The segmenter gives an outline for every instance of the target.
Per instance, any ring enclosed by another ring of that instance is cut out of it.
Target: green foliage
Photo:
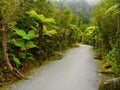
[[[33,55],[33,54],[28,52],[26,56],[23,52],[19,52],[18,55],[21,59],[26,59],[27,57],[27,60],[31,61],[35,61],[35,59]]]
[[[5,30],[7,39],[6,42],[8,44],[6,48],[8,48],[8,52],[12,65],[19,69],[20,65],[22,65],[22,67],[26,66],[28,61],[25,60],[34,61],[35,59],[41,61],[48,59],[53,56],[56,57],[55,54],[56,51],[57,53],[57,57],[59,56],[59,52],[63,52],[64,51],[66,47],[71,46],[75,43],[78,42],[79,38],[81,35],[81,31],[79,28],[82,24],[82,18],[81,18],[74,14],[73,13],[71,10],[66,10],[60,11],[56,8],[53,8],[52,4],[49,1],[45,0],[35,0],[37,1],[31,0],[21,0],[1,0],[0,3],[0,19],[3,18],[0,21],[0,26],[5,25]],[[3,27],[0,27],[0,31],[2,28]],[[0,38],[1,41],[3,39],[1,38]],[[1,48],[0,48],[1,51],[3,49]],[[2,42],[0,42],[1,44],[2,46]],[[1,54],[3,53],[1,52],[0,52]]]
[[[56,30],[47,30],[47,27],[45,25],[43,28],[43,36],[46,35],[51,37],[53,35],[57,33]]]
[[[120,42],[119,38],[120,34],[119,29],[120,31],[119,24],[119,11],[118,6],[119,8],[119,3],[114,0],[102,0],[95,8],[94,14],[96,19],[97,20],[91,23],[93,24],[97,24],[95,25],[99,27],[98,28],[96,32],[95,45],[94,45],[97,50],[96,49],[97,53],[97,57],[102,57],[103,60],[111,64],[112,68],[111,68],[113,72],[117,75],[120,75],[120,64],[119,66],[120,60],[120,53],[119,40]]]
[[[23,59],[26,59],[32,61],[34,60],[33,55],[27,51],[33,48],[37,48],[37,44],[36,46],[33,40],[33,39],[38,37],[38,35],[36,35],[35,30],[29,30],[27,34],[24,30],[15,29],[14,32],[15,30],[15,36],[18,36],[14,38],[11,40],[11,43],[15,45],[16,47],[20,47],[20,52],[18,54],[19,57]],[[17,60],[15,57],[13,58],[16,60]],[[13,62],[17,63],[15,61]],[[18,66],[16,63],[17,66],[18,68]]]
[[[36,19],[37,20],[39,21],[37,22],[44,23],[55,23],[55,20],[52,18],[45,18],[44,15],[39,15],[35,12],[37,11],[32,10],[29,12],[26,13],[31,17]]]
[[[23,30],[16,29],[15,31],[17,35],[21,36],[21,40],[20,38],[14,39],[12,39],[12,43],[17,46],[21,48],[23,50],[27,50],[28,49],[37,47],[32,40],[31,42],[30,40],[37,37],[39,35],[36,35],[34,30],[30,30],[28,33],[28,34]]]
[[[89,26],[89,28],[88,26],[84,32],[82,39],[82,42],[92,45],[95,45],[95,38],[96,40],[95,36],[96,38],[96,33],[97,27],[95,26]]]
[[[35,30],[31,30],[27,33],[23,30],[15,29],[16,34],[22,37],[22,38],[26,40],[30,40],[34,38],[38,37],[38,35],[36,35]]]
[[[72,21],[73,15],[71,11],[72,10],[64,10],[60,12],[58,17],[57,24],[58,22],[58,26],[59,24],[61,28],[63,27],[64,28],[68,28]]]
[[[33,41],[30,41],[26,42],[26,46],[25,44],[26,49],[34,48],[37,47],[34,43]]]
[[[13,54],[11,54],[12,58],[12,60],[15,64],[17,69],[18,67],[19,69],[19,67],[21,64],[20,60]]]
[[[59,39],[61,43],[61,47],[62,46],[62,42],[65,42],[66,43],[65,46],[72,46],[72,44],[78,42],[79,39],[78,39],[81,33],[80,34],[79,23],[79,18],[75,15],[73,14],[71,10],[63,10],[59,12],[56,18],[56,22],[59,28],[58,27],[57,34],[60,36]]]
[[[117,28],[117,24],[116,19],[117,21],[117,16],[114,11],[116,6],[114,8],[111,6],[114,6],[116,4],[114,0],[109,0],[111,1],[107,0],[102,0],[95,8],[93,15],[95,16],[96,21],[94,20],[95,21],[91,23],[94,23],[97,27],[98,25],[98,30],[96,32],[96,36],[95,43],[96,43],[95,47],[96,47],[99,54],[97,54],[101,57],[104,57],[111,49],[112,48],[112,44],[114,43],[115,36]]]
[[[106,14],[107,14],[111,13],[116,14],[120,13],[120,11],[117,10],[119,9],[117,9],[119,4],[117,4],[113,6],[108,9],[105,13]]]
[[[54,7],[58,7],[59,10],[63,11],[65,9],[69,9],[70,10],[79,17],[81,18],[84,24],[88,24],[89,23],[89,19],[91,15],[90,14],[91,10],[92,11],[93,6],[88,4],[88,2],[84,0],[79,0],[75,1],[69,0],[63,0],[65,1],[59,0],[61,1],[54,1],[53,3]]]
[[[17,39],[15,39],[17,40],[13,39],[13,44],[21,48],[21,50],[24,50],[37,47],[34,43],[33,41],[28,41]]]
[[[25,41],[23,40],[17,40],[13,39],[12,42],[13,44],[17,46],[23,48],[21,49],[25,49]]]
[[[108,62],[111,64],[113,72],[117,75],[120,75],[120,64],[119,66],[120,60],[120,49],[113,48],[106,56],[105,58],[107,61]]]
[[[26,57],[23,52],[19,52],[18,55],[20,58],[25,59]]]
[[[15,13],[17,10],[18,4],[13,0],[1,0],[0,3],[0,7],[1,5],[0,10],[0,16],[2,16],[1,23],[4,23],[8,25],[8,22],[9,24],[12,20],[16,19],[17,15],[16,17]],[[15,15],[14,16],[14,17],[11,16]]]
[[[33,54],[29,53],[27,53],[27,57],[29,57],[27,59],[31,61],[34,61],[35,60]]]

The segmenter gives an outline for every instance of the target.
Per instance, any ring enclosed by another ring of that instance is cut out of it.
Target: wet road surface
[[[97,66],[97,65],[94,59],[93,58],[92,51],[92,47],[87,45],[80,45],[80,47],[72,49],[60,60],[53,61],[53,62],[47,65],[40,67],[40,69],[36,70],[34,74],[28,77],[31,79],[26,80],[23,82],[17,85],[13,85],[10,90],[98,90],[98,83],[99,79],[97,73],[96,74]]]

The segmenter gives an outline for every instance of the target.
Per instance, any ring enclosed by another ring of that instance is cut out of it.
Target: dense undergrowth
[[[120,78],[119,80],[120,74],[120,39],[120,4],[119,0],[101,0],[95,7],[93,13],[93,15],[94,17],[90,19],[91,23],[90,24],[87,28],[85,32],[83,34],[83,38],[82,38],[84,43],[93,45],[96,53],[95,57],[101,65],[101,67],[98,73],[102,73],[103,75],[103,77],[100,83],[99,88],[101,90],[119,90],[120,88]],[[112,78],[109,78],[110,77]]]
[[[82,22],[81,19],[70,10],[59,10],[56,8],[54,8],[51,2],[44,0],[36,0],[38,1],[30,0],[32,1],[27,0],[23,1],[19,0],[18,1],[14,0],[1,0],[0,3],[0,36],[1,34],[0,41],[0,86],[2,86],[7,83],[9,82],[13,82],[21,78],[27,78],[23,75],[37,65],[41,65],[43,61],[52,59],[52,60],[56,59],[60,59],[63,53],[67,47],[72,47],[75,43],[80,41],[80,37],[81,33],[80,27]]]
[[[120,65],[119,67],[120,59],[120,37],[120,13],[119,6],[120,8],[119,1],[115,0],[109,0],[111,1],[105,0],[103,0],[97,4],[94,11],[93,12],[94,17],[92,18],[91,19],[90,27],[89,25],[84,33],[83,38],[84,43],[93,45],[96,52],[96,58],[102,60],[103,63],[105,63],[107,69],[107,65],[109,69],[111,69],[114,74],[119,76],[120,74]]]

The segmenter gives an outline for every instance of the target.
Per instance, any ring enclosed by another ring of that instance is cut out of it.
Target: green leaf
[[[21,63],[18,58],[16,58],[13,54],[13,60],[16,64],[21,65]]]
[[[25,54],[22,52],[17,53],[19,54],[19,57],[25,59]]]
[[[15,29],[15,31],[19,36],[24,37],[26,36],[26,32],[23,30]]]
[[[26,40],[30,40],[30,39],[27,35],[22,38]]]
[[[35,30],[30,30],[28,33],[28,34],[23,30],[16,29],[15,32],[24,39],[27,40],[31,40],[33,38],[38,37],[38,35],[35,35]]]
[[[25,49],[25,40],[17,39],[18,40],[13,39],[13,44],[23,49]]]
[[[76,25],[72,24],[71,23],[69,27],[71,28],[69,29],[75,29],[76,27]]]
[[[16,65],[16,66],[18,69],[20,64],[21,66],[21,63],[18,58],[16,58],[14,54],[11,54],[13,58],[12,60],[13,60]]]
[[[39,16],[36,12],[37,11],[32,10],[28,12],[26,12],[29,16],[41,21],[42,20],[40,19],[45,17],[43,15]]]
[[[47,27],[45,25],[43,28],[43,35],[51,36],[57,33],[56,30],[47,30]]]
[[[42,21],[45,23],[55,23],[55,20],[52,18],[46,18]]]
[[[57,33],[56,30],[48,30],[50,31],[46,31],[44,35],[46,35],[51,36]]]
[[[35,60],[33,54],[31,53],[27,53],[27,59],[31,61],[34,61]]]
[[[29,31],[27,37],[28,35],[30,41],[32,39],[35,38],[35,30],[31,30]]]
[[[28,49],[37,47],[34,43],[33,41],[27,41],[25,47],[26,45],[26,49]]]
[[[44,15],[38,15],[39,19],[38,17],[38,20],[41,20],[39,21],[43,23],[45,19]]]

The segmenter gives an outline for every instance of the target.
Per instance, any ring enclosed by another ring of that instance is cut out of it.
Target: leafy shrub
[[[120,63],[119,65],[120,61],[120,50],[115,48],[114,48],[105,56],[107,57],[105,57],[107,61],[111,64],[113,72],[117,75],[120,75]]]

